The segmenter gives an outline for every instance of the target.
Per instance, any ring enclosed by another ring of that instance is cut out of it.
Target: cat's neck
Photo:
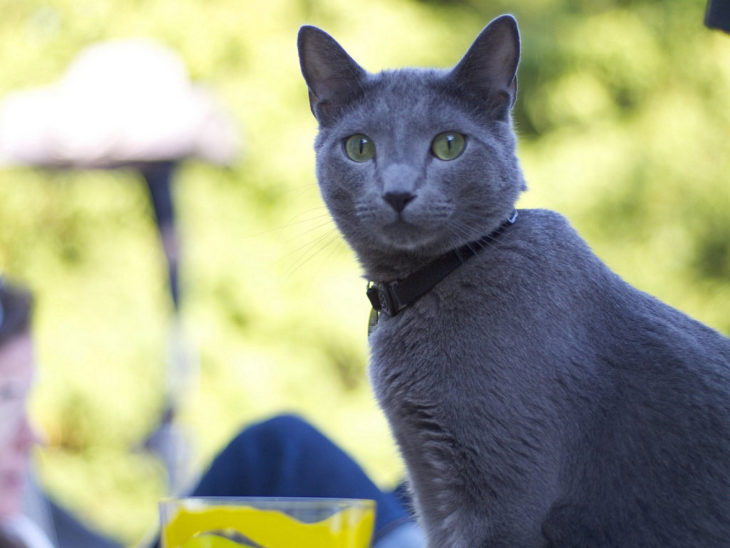
[[[370,280],[386,282],[401,280],[406,278],[426,265],[434,259],[436,255],[419,255],[402,252],[397,253],[384,253],[380,254],[372,253],[368,253],[367,259],[359,258],[364,270],[364,277]]]
[[[403,252],[376,254],[371,252],[366,259],[360,257],[360,262],[364,271],[364,277],[369,280],[380,282],[393,282],[407,279],[415,273],[423,269],[441,257],[461,247],[455,246],[452,248],[448,248],[438,253],[415,253]]]
[[[462,242],[452,247],[446,247],[442,250],[437,252],[381,251],[370,251],[359,255],[361,263],[365,271],[365,276],[368,280],[387,283],[404,280],[427,268],[439,259],[454,253],[458,255],[470,255],[475,254],[491,246],[501,235],[504,231],[516,221],[518,215],[517,210],[513,210],[512,214],[499,226],[493,231],[474,241]]]

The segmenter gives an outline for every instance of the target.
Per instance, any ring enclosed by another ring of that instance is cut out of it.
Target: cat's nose
[[[384,194],[383,198],[397,213],[401,213],[409,202],[410,202],[416,197],[413,193],[406,191],[391,191]]]

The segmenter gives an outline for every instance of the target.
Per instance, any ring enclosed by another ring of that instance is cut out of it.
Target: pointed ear
[[[465,94],[470,100],[475,101],[492,116],[499,118],[506,118],[516,99],[517,91],[517,79],[516,74],[520,53],[520,38],[516,20],[510,15],[504,15],[495,19],[484,28],[462,59],[451,72],[450,77],[458,92]]]
[[[313,26],[304,26],[299,29],[298,40],[298,47],[301,70],[309,90],[310,107],[314,115],[321,124],[327,125],[335,119],[342,107],[362,94],[362,83],[367,73],[344,50],[330,35]]]

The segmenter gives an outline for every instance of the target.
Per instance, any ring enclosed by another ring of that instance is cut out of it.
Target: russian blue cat
[[[455,68],[365,72],[329,35],[314,27],[301,27],[298,42],[301,66],[319,129],[315,144],[317,177],[328,209],[377,291],[372,298],[384,308],[371,335],[370,379],[406,463],[417,513],[432,547],[730,547],[730,340],[624,282],[600,261],[564,218],[550,210],[513,210],[525,183],[516,157],[510,110],[515,100],[520,41],[515,19],[503,15],[487,25]],[[380,292],[386,286],[403,289],[424,272],[427,283],[403,302]],[[453,262],[444,273],[430,275],[446,257]]]

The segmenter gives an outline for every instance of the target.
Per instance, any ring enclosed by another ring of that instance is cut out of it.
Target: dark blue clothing
[[[139,168],[147,184],[155,216],[156,225],[161,235],[167,230],[175,230],[175,213],[173,197],[173,177],[178,163],[171,161],[159,161],[142,164]],[[168,266],[169,287],[174,307],[178,311],[180,302],[179,293],[178,265],[176,260],[171,260],[168,256]]]
[[[710,28],[723,30],[724,31],[730,33],[730,0],[708,0],[705,18],[705,24]]]
[[[49,499],[48,500],[50,515],[55,535],[59,548],[121,548],[122,545],[93,531],[83,524],[75,517]]]
[[[243,431],[216,457],[191,495],[198,496],[249,496],[350,498],[372,499],[376,501],[375,540],[411,517],[395,493],[381,491],[352,458],[316,429],[300,418],[292,415],[282,415],[251,426]]]

